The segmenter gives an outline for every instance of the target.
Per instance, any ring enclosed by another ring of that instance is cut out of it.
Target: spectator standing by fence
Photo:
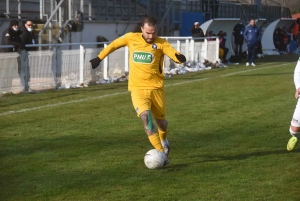
[[[255,51],[257,43],[259,40],[260,32],[259,28],[255,25],[255,21],[256,20],[252,19],[250,21],[250,26],[246,27],[244,34],[244,37],[246,41],[247,45],[247,61],[246,66],[249,66],[251,63],[251,66],[255,66],[254,62],[255,56]]]
[[[196,21],[193,26],[191,30],[192,36],[194,38],[204,37],[204,33],[202,29],[201,30],[199,22]]]
[[[22,43],[25,44],[36,44],[35,39],[35,35],[33,29],[33,22],[29,20],[26,20],[24,23],[24,25],[20,27],[20,29],[22,32],[22,34],[20,35]],[[26,50],[29,51],[37,50],[37,47],[26,47]]]
[[[17,51],[21,49],[25,49],[25,47],[21,40],[20,36],[22,32],[19,29],[19,24],[17,20],[11,20],[8,28],[3,31],[1,45],[12,45],[15,47],[13,48],[0,48],[0,52],[10,52]]]
[[[234,41],[235,47],[235,55],[241,57],[242,57],[242,48],[244,41],[244,36],[245,26],[243,24],[242,20],[239,20],[237,24],[235,26],[233,30]]]

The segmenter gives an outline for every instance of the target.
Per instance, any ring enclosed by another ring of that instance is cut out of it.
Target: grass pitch
[[[285,200],[296,201],[300,200],[299,190],[300,174],[300,146],[291,152],[286,152],[286,144],[290,136],[288,130],[296,102],[294,95],[293,73],[298,57],[289,55],[267,57],[257,61],[257,67],[246,67],[242,64],[224,69],[216,69],[208,71],[177,76],[166,79],[167,115],[169,122],[169,133],[168,138],[171,144],[170,164],[160,170],[148,170],[143,163],[144,154],[152,148],[143,130],[141,121],[137,118],[131,102],[126,83],[93,86],[86,88],[45,92],[36,94],[7,95],[0,98],[0,200],[166,200]]]

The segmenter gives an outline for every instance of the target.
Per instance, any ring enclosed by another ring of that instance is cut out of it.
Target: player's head
[[[157,26],[157,21],[154,17],[150,17],[148,16],[143,19],[141,27],[142,35],[144,39],[147,43],[152,43],[155,39],[157,35],[156,36]]]
[[[252,18],[250,21],[250,24],[253,28],[255,25],[255,19]]]

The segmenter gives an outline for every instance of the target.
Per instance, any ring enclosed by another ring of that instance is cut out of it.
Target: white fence
[[[18,93],[28,91],[35,91],[51,89],[77,87],[81,85],[87,85],[97,81],[102,78],[106,79],[115,77],[119,77],[129,71],[129,53],[127,47],[121,48],[117,50],[104,59],[97,69],[92,69],[89,60],[97,56],[103,48],[96,48],[97,44],[101,44],[107,47],[107,43],[72,43],[74,44],[39,45],[50,47],[51,50],[32,51],[26,52],[27,51],[4,53],[0,53],[0,93],[7,92]],[[217,38],[215,41],[208,41],[204,38],[204,42],[196,42],[190,37],[164,37],[172,46],[185,55],[188,61],[202,62],[206,59],[214,62],[218,59],[219,47],[219,42]],[[175,64],[167,57],[165,57],[164,68],[169,69],[183,64]],[[73,48],[70,50],[64,50],[68,46]],[[0,46],[2,48],[7,46]]]

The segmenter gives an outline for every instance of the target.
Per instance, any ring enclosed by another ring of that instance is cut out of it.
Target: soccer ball
[[[147,168],[151,169],[155,169],[163,167],[164,165],[165,158],[165,154],[164,153],[160,151],[155,149],[151,149],[145,154],[144,158],[144,162]]]

